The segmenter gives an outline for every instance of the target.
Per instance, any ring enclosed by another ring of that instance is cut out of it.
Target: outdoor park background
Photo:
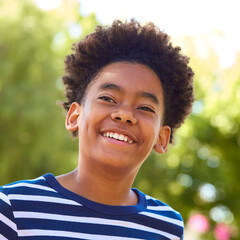
[[[193,107],[193,112],[181,129],[177,133],[174,146],[169,148],[167,153],[160,156],[154,153],[149,158],[143,166],[135,182],[134,186],[151,195],[167,203],[180,212],[184,218],[186,227],[185,239],[221,240],[240,239],[240,210],[239,206],[240,196],[240,149],[240,49],[235,46],[238,37],[229,36],[217,26],[206,32],[201,27],[201,20],[204,24],[205,13],[201,12],[202,18],[197,20],[195,32],[191,35],[184,31],[184,26],[176,19],[172,25],[167,22],[163,22],[164,30],[172,36],[173,45],[180,45],[184,54],[188,55],[191,59],[190,63],[195,72],[195,91],[196,101]],[[84,1],[66,0],[49,10],[42,6],[37,6],[35,2],[30,0],[0,0],[0,157],[0,186],[17,180],[34,178],[51,171],[55,175],[66,173],[76,167],[78,158],[77,143],[65,129],[64,125],[65,117],[63,109],[57,106],[57,102],[64,99],[63,87],[61,79],[64,69],[63,61],[66,55],[71,53],[71,44],[93,30],[101,20],[94,12],[83,10]],[[231,5],[234,1],[227,1],[226,8],[222,8],[224,12],[219,14],[226,20],[231,18],[231,22],[228,27],[237,32],[239,24],[234,20],[235,7]],[[219,9],[220,3],[211,10],[213,21]],[[193,24],[194,11],[190,9],[191,14],[187,22]],[[165,13],[171,9],[159,8],[159,14]],[[188,8],[186,0],[180,7]],[[104,17],[102,23],[109,20]],[[177,25],[177,32],[172,28]],[[200,3],[204,5],[204,1],[195,1]],[[210,5],[206,5],[201,8],[205,9]],[[62,1],[47,1],[50,3]]]

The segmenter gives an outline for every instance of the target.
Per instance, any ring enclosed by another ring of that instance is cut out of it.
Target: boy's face
[[[79,149],[80,159],[91,167],[100,166],[108,167],[130,172],[137,172],[141,165],[154,147],[160,153],[165,151],[169,140],[170,130],[169,126],[161,126],[164,111],[163,96],[163,92],[160,80],[154,72],[145,65],[132,63],[120,62],[107,65],[90,84],[87,90],[84,102],[80,105],[77,103],[73,103],[68,113],[66,121],[66,126],[69,131],[73,131],[78,130],[79,138]]]

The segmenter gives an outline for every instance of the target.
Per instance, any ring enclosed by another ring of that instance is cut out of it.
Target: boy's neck
[[[71,172],[67,174],[63,175],[57,177],[58,182],[65,188],[79,195],[92,201],[107,205],[124,206],[136,205],[138,203],[138,199],[136,194],[131,188],[132,184],[134,180],[135,176],[124,176],[124,178],[115,174],[102,173],[94,171],[88,171],[86,175],[81,169],[80,165],[78,168]]]

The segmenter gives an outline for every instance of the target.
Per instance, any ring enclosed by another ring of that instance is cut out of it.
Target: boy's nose
[[[126,123],[132,124],[132,125],[137,123],[137,119],[135,118],[131,112],[127,111],[120,110],[116,112],[113,112],[111,115],[111,116],[113,120],[120,121]]]

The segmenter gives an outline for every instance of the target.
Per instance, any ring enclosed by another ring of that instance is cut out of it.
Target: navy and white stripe
[[[64,188],[60,185],[52,174],[47,174],[34,180],[26,180],[7,185],[0,188],[0,239],[24,239],[28,240],[35,239],[63,239],[116,240],[159,239],[163,240],[172,239],[181,239],[183,236],[183,222],[180,214],[167,205],[151,197],[144,194],[137,189],[133,189],[139,197],[139,203],[134,206],[110,206],[94,202],[86,199]]]

